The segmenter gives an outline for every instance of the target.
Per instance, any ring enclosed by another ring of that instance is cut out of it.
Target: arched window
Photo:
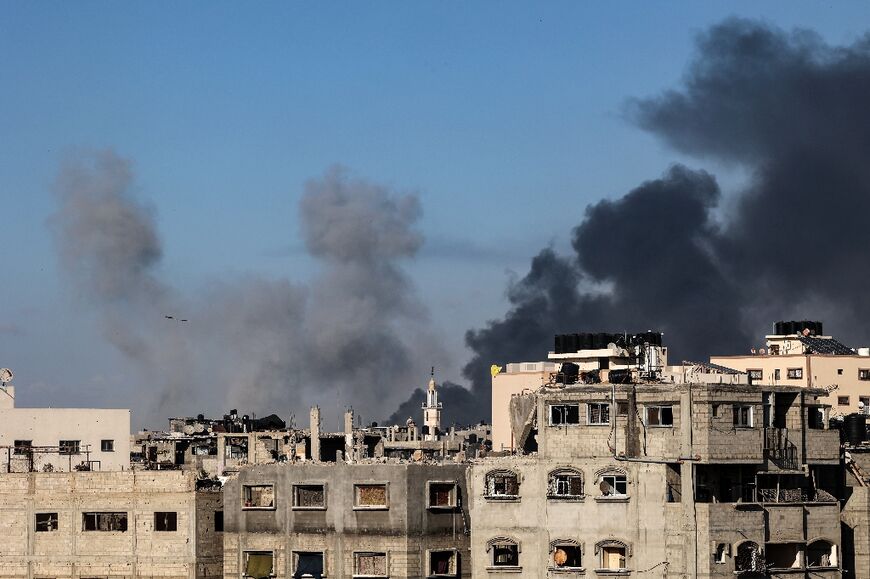
[[[751,541],[744,541],[738,545],[736,552],[735,563],[735,570],[739,572],[756,571],[762,571],[764,568],[764,563],[759,545]]]
[[[552,499],[575,500],[584,498],[583,473],[575,469],[566,467],[555,470],[549,473],[548,482],[547,496]]]
[[[550,568],[565,570],[582,568],[582,548],[579,542],[573,539],[558,539],[550,542]]]
[[[610,571],[623,571],[628,569],[627,562],[631,555],[629,545],[621,540],[613,539],[608,539],[595,544],[595,551],[599,558],[599,569]]]
[[[508,470],[495,470],[486,474],[485,498],[495,500],[515,499],[519,497],[519,477],[515,472]]]
[[[491,539],[487,543],[487,550],[489,557],[490,566],[500,568],[504,568],[519,567],[519,563],[520,545],[514,538],[501,536]]]
[[[596,483],[599,489],[601,498],[614,499],[623,499],[628,497],[628,481],[627,474],[621,469],[615,468],[611,468],[596,472]]]
[[[819,539],[809,543],[806,553],[807,562],[806,565],[811,568],[838,568],[837,546],[831,542],[823,539]]]

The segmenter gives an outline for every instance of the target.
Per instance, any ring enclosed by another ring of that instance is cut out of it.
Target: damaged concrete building
[[[424,425],[421,429],[411,417],[404,425],[380,426],[376,424],[363,427],[354,424],[355,413],[349,408],[343,415],[343,431],[331,432],[323,430],[320,407],[311,408],[308,428],[287,427],[281,419],[274,415],[261,419],[252,419],[232,411],[222,419],[206,419],[202,414],[195,418],[171,418],[169,432],[143,431],[133,436],[133,467],[148,469],[179,469],[203,472],[210,476],[225,476],[238,472],[243,466],[287,462],[331,462],[372,458],[386,458],[410,460],[431,459],[437,457],[473,457],[491,447],[489,426],[485,424],[441,430],[440,419],[441,406],[433,377],[428,386],[427,402],[423,406]]]
[[[594,348],[560,336],[550,358],[560,365],[553,381],[532,393],[515,395],[511,402],[512,430],[520,454],[478,461],[471,466],[473,575],[482,578],[505,572],[538,578],[556,573],[593,573],[600,576],[646,574],[665,577],[780,577],[841,577],[839,432],[827,428],[825,390],[784,386],[752,386],[744,373],[708,364],[690,364],[668,368],[659,335],[596,335]]]

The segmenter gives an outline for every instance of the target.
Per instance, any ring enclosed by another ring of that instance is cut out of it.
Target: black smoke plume
[[[680,153],[741,171],[749,177],[720,207],[720,190],[711,174],[678,165],[615,201],[602,201],[589,207],[573,234],[574,256],[561,256],[547,248],[534,258],[529,273],[507,289],[511,306],[504,318],[467,333],[465,341],[474,354],[463,373],[471,381],[479,415],[489,415],[490,364],[543,358],[557,332],[663,330],[673,361],[744,352],[760,341],[774,319],[822,319],[847,341],[867,341],[870,303],[864,296],[870,280],[870,227],[866,226],[870,196],[870,35],[846,46],[830,46],[812,31],[787,32],[758,22],[729,19],[698,36],[696,53],[680,86],[655,97],[630,102],[627,117]]]

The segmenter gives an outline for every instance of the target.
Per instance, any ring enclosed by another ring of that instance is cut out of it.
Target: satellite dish
[[[4,386],[8,383],[11,382],[14,376],[13,372],[7,368],[2,368],[0,371],[0,381]]]
[[[759,351],[760,356],[761,355],[765,355],[766,354],[766,350],[763,348],[762,347]]]

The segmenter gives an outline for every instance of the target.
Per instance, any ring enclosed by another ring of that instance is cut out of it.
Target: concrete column
[[[351,463],[354,459],[354,447],[353,426],[354,414],[353,409],[348,409],[344,414],[344,424],[345,446],[345,460]]]
[[[321,418],[319,406],[313,406],[310,411],[310,429],[311,451],[312,460],[315,462],[320,462],[320,440]]]

